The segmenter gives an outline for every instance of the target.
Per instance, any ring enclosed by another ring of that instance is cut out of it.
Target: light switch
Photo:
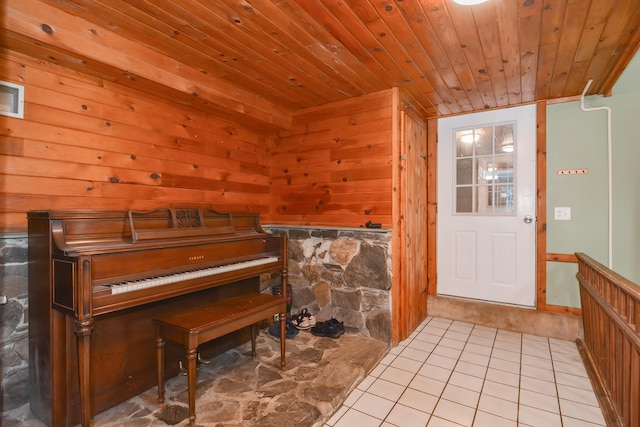
[[[554,210],[554,220],[571,220],[571,208],[569,207],[555,207]]]

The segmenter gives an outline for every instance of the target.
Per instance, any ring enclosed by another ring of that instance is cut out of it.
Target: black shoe
[[[291,321],[287,319],[286,322],[286,339],[290,339],[296,336],[300,332],[297,328]],[[280,323],[276,321],[269,329],[269,333],[276,338],[280,338]]]
[[[337,320],[333,318],[324,322],[319,322],[315,326],[311,328],[311,333],[316,336],[323,337],[338,338],[344,333],[344,329],[343,322]]]

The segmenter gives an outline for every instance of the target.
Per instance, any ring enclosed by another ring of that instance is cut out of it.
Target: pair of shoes
[[[323,337],[337,338],[341,336],[344,332],[344,327],[343,322],[337,320],[333,318],[329,320],[324,322],[320,322],[316,324],[316,326],[311,328],[311,333],[316,336]]]
[[[290,339],[296,336],[299,332],[296,326],[291,321],[287,319],[286,322],[286,329],[285,331],[286,335],[286,339]],[[269,333],[276,338],[280,338],[280,322],[277,322],[269,327]]]
[[[292,316],[292,322],[298,329],[302,330],[306,330],[311,328],[316,325],[316,320],[315,316],[310,313],[307,308],[303,308],[300,313]]]

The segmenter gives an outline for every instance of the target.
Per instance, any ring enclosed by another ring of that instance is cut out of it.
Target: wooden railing
[[[584,343],[591,363],[612,405],[620,425],[627,427],[640,427],[640,287],[582,253],[578,253],[578,272],[577,277],[579,281],[584,331]]]

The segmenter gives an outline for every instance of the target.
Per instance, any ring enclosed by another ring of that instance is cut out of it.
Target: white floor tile
[[[389,365],[379,377],[381,379],[386,380],[405,387],[410,383],[413,378],[415,374],[414,373],[403,370],[390,366]]]
[[[478,392],[461,387],[449,383],[446,386],[441,396],[441,398],[473,408],[477,408],[480,393]]]
[[[400,356],[398,356],[393,362],[388,365],[408,372],[417,373],[423,364],[418,361]]]
[[[590,379],[582,376],[578,376],[570,374],[559,372],[555,372],[555,376],[557,384],[561,384],[583,389],[589,391],[593,391],[592,383],[591,383]]]
[[[400,345],[394,347],[361,383],[347,397],[343,405],[326,423],[327,427],[363,426],[402,427],[424,426],[435,427],[555,427],[592,427],[605,425],[604,419],[577,348],[573,342],[518,333],[439,318],[429,318]]]
[[[430,417],[430,414],[410,407],[399,404],[396,404],[386,418],[386,422],[393,424],[391,425],[406,427],[424,427]]]
[[[535,408],[539,408],[549,412],[559,413],[559,406],[557,397],[531,391],[524,389],[520,389],[520,397],[519,401],[520,405],[523,405]]]
[[[345,400],[343,404],[343,406],[350,407],[366,392],[362,391],[364,390],[354,389]]]
[[[442,393],[447,382],[442,382],[434,379],[418,375],[410,382],[409,386],[410,388],[439,397]]]
[[[378,378],[371,375],[368,375],[365,379],[358,384],[357,389],[364,391],[366,391],[370,386],[370,385]]]
[[[602,412],[599,407],[566,400],[560,398],[560,408],[562,415],[573,418],[597,424],[605,424],[605,421]]]
[[[366,393],[370,393],[384,398],[395,402],[401,396],[403,392],[406,387],[386,380],[380,379],[376,379],[367,390]]]
[[[520,388],[552,396],[557,396],[556,385],[554,382],[547,381],[536,379],[537,378],[522,376],[520,383]]]
[[[594,392],[591,390],[586,390],[579,388],[568,386],[561,384],[557,384],[558,397],[561,399],[572,401],[593,406],[600,406]]]
[[[517,421],[518,413],[518,403],[511,401],[502,399],[485,394],[481,394],[479,401],[478,410],[484,411],[486,413],[492,414],[496,416],[513,421]]]
[[[505,360],[491,357],[489,367],[500,370],[512,373],[519,374],[520,370],[520,362],[513,362]]]
[[[419,375],[435,379],[443,382],[447,382],[453,372],[453,369],[439,367],[431,364],[427,362],[422,366],[418,372],[418,376]]]
[[[464,348],[464,352],[468,352],[485,356],[490,356],[492,351],[492,346],[487,346],[468,342]]]
[[[495,382],[508,385],[514,387],[519,387],[520,381],[520,376],[516,373],[512,373],[492,368],[487,369],[486,379]]]
[[[379,419],[379,420],[383,420],[391,410],[395,403],[395,402],[388,400],[376,395],[368,393],[364,393],[351,408]]]
[[[429,421],[427,425],[429,427],[460,427],[460,424],[454,423],[450,421],[437,417],[432,416]]]
[[[585,368],[583,364],[559,362],[554,361],[553,363],[555,372],[561,372],[579,376],[585,377],[589,378]]]
[[[339,408],[338,409],[326,423],[325,425],[330,427],[334,426],[337,422],[346,412],[349,408],[348,407],[343,405]]]
[[[444,337],[443,337],[439,344],[440,346],[449,347],[459,350],[461,350],[465,347],[466,341],[462,341],[450,338]]]
[[[557,427],[561,427],[562,425],[561,419],[559,414],[536,408],[520,405],[519,410],[519,422],[532,426]]]
[[[335,427],[351,427],[355,426],[362,427],[379,427],[383,421],[374,417],[352,409],[350,409],[336,422]]]
[[[452,369],[456,366],[457,358],[452,358],[432,353],[427,360],[427,363],[447,369]]]
[[[455,365],[455,360],[457,360],[462,352],[463,350],[450,347],[443,346],[441,343],[432,350],[432,355],[438,355],[453,359]]]
[[[532,366],[540,368],[549,370],[553,371],[553,365],[550,358],[545,358],[523,353],[521,357],[521,364],[523,365]]]
[[[429,357],[430,353],[430,352],[420,350],[412,348],[406,347],[399,355],[403,357],[409,358],[420,362],[424,362]]]
[[[482,394],[486,394],[495,397],[505,400],[514,402],[518,402],[519,396],[519,388],[511,386],[486,380],[483,387]]]
[[[460,356],[459,360],[462,361],[479,365],[484,367],[488,367],[490,360],[489,356],[482,355],[465,351],[464,350]]]
[[[530,377],[545,381],[554,382],[555,378],[553,370],[546,369],[528,365],[522,365],[520,372],[522,376]]]
[[[440,418],[465,426],[471,426],[475,413],[475,409],[461,404],[443,399],[440,399],[434,411],[433,415]]]
[[[432,352],[436,346],[436,344],[416,339],[415,339],[410,343],[408,344],[407,348],[418,350],[427,353],[427,354]]]
[[[507,419],[491,414],[479,410],[476,414],[473,425],[473,427],[517,427],[517,422],[512,420]]]
[[[449,380],[449,384],[452,384],[461,387],[463,387],[476,392],[480,392],[483,386],[484,380],[481,378],[458,372],[453,372]]]
[[[467,343],[472,343],[486,346],[491,347],[493,347],[494,342],[494,338],[490,337],[486,337],[482,335],[475,335],[472,333],[467,341]]]
[[[459,361],[456,365],[454,371],[463,373],[482,378],[486,375],[487,367],[463,361]]]
[[[397,403],[431,414],[436,406],[438,400],[437,396],[430,394],[411,388],[407,388],[403,394],[399,399]]]

